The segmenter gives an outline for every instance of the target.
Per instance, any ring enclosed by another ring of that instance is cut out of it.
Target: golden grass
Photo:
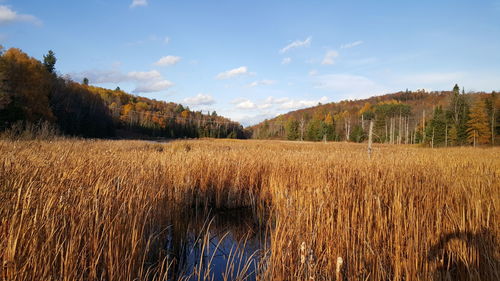
[[[343,261],[338,274],[349,280],[500,280],[500,148],[465,148],[427,149],[405,146],[375,146],[372,159],[368,159],[365,145],[334,143],[292,143],[288,142],[211,140],[179,141],[164,144],[130,141],[57,140],[25,142],[0,141],[0,210],[1,226],[0,239],[1,279],[9,280],[164,280],[171,269],[172,262],[158,254],[158,247],[168,223],[169,215],[188,207],[236,208],[250,205],[270,230],[269,258],[261,264],[260,280],[335,280],[338,257]]]

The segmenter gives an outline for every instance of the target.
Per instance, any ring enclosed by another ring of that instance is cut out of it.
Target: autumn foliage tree
[[[3,53],[0,65],[1,81],[0,89],[2,90],[2,104],[0,116],[2,122],[4,126],[8,126],[14,122],[20,120],[26,120],[32,122],[41,120],[50,121],[56,120],[49,105],[49,99],[51,87],[51,81],[50,74],[44,66],[37,60],[24,53],[19,49],[12,48]]]
[[[485,104],[482,99],[478,99],[473,105],[470,110],[469,119],[467,123],[467,142],[474,144],[486,144],[490,143],[491,139],[491,132],[489,124],[488,116],[485,109]]]
[[[168,138],[187,137],[193,138],[200,137],[217,137],[246,138],[248,135],[241,125],[215,113],[207,114],[192,111],[187,107],[174,103],[154,100],[129,94],[123,91],[118,87],[114,90],[105,89],[88,85],[88,79],[84,79],[84,84],[77,83],[69,79],[58,76],[55,72],[56,58],[54,52],[50,51],[43,58],[42,62],[25,54],[19,49],[12,48],[4,52],[0,47],[0,131],[8,128],[18,121],[33,123],[45,121],[57,126],[64,134],[86,137],[108,137],[112,136],[125,137],[131,136],[139,138],[146,137],[164,137]]]
[[[328,140],[364,141],[368,133],[369,121],[374,121],[373,138],[375,142],[398,144],[418,144],[435,147],[444,146],[466,145],[470,144],[470,134],[476,129],[470,129],[478,122],[469,122],[469,118],[475,114],[470,115],[470,101],[480,98],[484,100],[490,134],[490,143],[498,144],[500,136],[500,100],[497,93],[471,92],[467,93],[456,84],[451,91],[438,91],[428,92],[424,90],[410,91],[408,90],[361,100],[348,100],[329,103],[290,112],[250,127],[254,132],[253,136],[257,138],[270,138],[270,134],[261,134],[270,128],[275,128],[274,132],[279,132],[280,125],[285,128],[283,135],[272,134],[272,138],[282,138],[295,139],[295,134],[289,134],[292,122],[281,123],[276,121],[280,118],[287,120],[298,120],[299,136],[304,132],[304,136],[307,140],[318,141],[324,139],[320,136],[326,134]]]

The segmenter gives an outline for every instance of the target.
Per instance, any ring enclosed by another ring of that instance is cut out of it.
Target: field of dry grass
[[[263,227],[269,231],[269,246],[259,266],[258,280],[457,280],[500,280],[500,148],[466,148],[426,149],[417,147],[375,145],[372,157],[368,159],[365,145],[337,143],[296,143],[272,141],[247,141],[213,140],[178,141],[163,144],[128,141],[55,140],[50,141],[0,141],[0,275],[3,280],[164,280],[168,277],[172,279],[173,261],[159,250],[163,234],[170,226],[169,215],[190,208],[214,208],[225,209],[251,207]]]

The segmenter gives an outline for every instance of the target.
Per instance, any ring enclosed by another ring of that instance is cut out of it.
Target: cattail
[[[303,241],[300,248],[301,254],[301,264],[304,264],[306,260],[306,254],[305,256],[306,247],[306,243],[304,242]]]
[[[337,281],[341,280],[341,272],[343,263],[343,259],[342,257],[338,257],[337,259],[336,268],[336,279]]]

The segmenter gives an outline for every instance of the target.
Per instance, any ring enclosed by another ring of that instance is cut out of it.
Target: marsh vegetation
[[[500,280],[500,274],[500,209],[500,149],[496,147],[483,149],[467,147],[431,149],[408,146],[375,145],[371,159],[367,158],[365,145],[341,143],[306,143],[271,141],[207,140],[181,141],[159,144],[136,141],[106,141],[55,139],[50,141],[0,141],[0,275],[3,280],[239,280],[430,280]],[[226,256],[221,261],[215,245],[225,247]]]

